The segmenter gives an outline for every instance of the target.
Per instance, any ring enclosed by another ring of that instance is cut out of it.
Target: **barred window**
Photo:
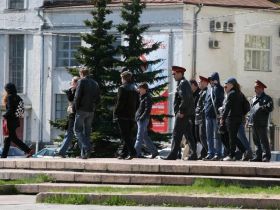
[[[77,66],[79,65],[76,59],[75,58],[75,54],[77,51],[78,47],[82,46],[81,45],[81,37],[78,35],[69,35],[71,36],[65,35],[59,35],[57,41],[57,67],[66,67]]]
[[[271,71],[270,67],[271,51],[271,38],[268,36],[264,36],[246,35],[245,38],[245,53],[244,62],[245,60],[244,66],[246,71]]]
[[[24,68],[24,35],[10,35],[9,38],[9,81],[15,84],[19,93],[23,93],[23,88]]]
[[[24,9],[24,0],[9,0],[9,7],[7,8],[12,9]]]
[[[67,114],[67,110],[68,102],[66,94],[56,94],[55,100],[56,98],[55,113],[55,117],[56,121],[58,119],[62,119],[66,118]]]

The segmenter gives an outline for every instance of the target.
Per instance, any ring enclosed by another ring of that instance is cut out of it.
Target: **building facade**
[[[191,78],[193,74],[208,76],[214,71],[220,72],[222,81],[231,76],[236,76],[247,96],[253,96],[253,83],[257,78],[270,86],[267,91],[273,98],[275,102],[275,109],[272,120],[275,124],[280,124],[278,80],[280,67],[280,45],[279,30],[280,16],[278,11],[273,9],[276,5],[268,2],[264,5],[248,5],[244,7],[236,0],[236,5],[215,5],[202,1],[189,0],[181,1],[172,0],[170,1],[147,1],[147,6],[141,17],[141,23],[151,25],[150,29],[144,36],[147,42],[152,41],[163,41],[166,45],[161,55],[165,61],[166,75],[169,75],[169,113],[173,114],[171,105],[176,84],[168,70],[173,65],[183,66],[187,68],[186,78]],[[65,68],[79,65],[74,58],[77,46],[85,45],[80,38],[80,34],[91,32],[84,25],[84,20],[91,19],[90,11],[94,8],[85,0],[70,0],[66,1],[56,0],[6,0],[0,2],[0,20],[2,24],[0,32],[0,90],[8,81],[16,83],[21,96],[25,99],[26,115],[24,119],[23,137],[24,141],[35,143],[42,142],[47,143],[57,136],[60,132],[50,126],[49,121],[65,117],[66,113],[67,100],[63,90],[68,89],[71,76]],[[116,25],[122,22],[120,15],[121,3],[116,1],[109,5],[113,12],[107,17]],[[194,35],[194,17],[200,2],[204,3],[197,17],[198,30],[197,28],[196,69],[194,69],[194,49],[193,45]],[[119,37],[116,44],[122,44],[122,38],[115,28],[111,31]],[[172,130],[172,119],[168,123],[168,131]]]

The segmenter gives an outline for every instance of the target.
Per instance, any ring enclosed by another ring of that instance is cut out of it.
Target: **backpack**
[[[15,111],[15,116],[18,118],[24,118],[24,103],[22,99],[22,97],[21,99],[18,95],[18,104]]]
[[[245,115],[250,111],[250,104],[248,100],[247,99],[244,94],[241,95],[243,95],[242,110],[242,114]]]

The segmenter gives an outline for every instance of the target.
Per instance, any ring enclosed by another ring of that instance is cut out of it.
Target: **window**
[[[81,39],[79,35],[75,35],[70,36],[66,35],[59,35],[57,40],[57,66],[60,67],[64,67],[77,66],[79,65],[75,58],[75,54],[77,51],[78,47],[82,46],[81,45]]]
[[[67,114],[67,110],[68,102],[66,94],[56,94],[56,98],[55,113],[55,117],[56,121],[58,119],[62,119],[66,118]]]
[[[24,0],[9,0],[9,7],[7,8],[12,9],[24,9]]]
[[[270,71],[271,44],[271,40],[269,36],[262,36],[246,35],[245,38],[245,55],[244,59],[245,63],[245,70],[250,71]]]
[[[10,35],[9,38],[9,81],[15,84],[19,93],[23,93],[23,86],[24,66],[24,35]]]

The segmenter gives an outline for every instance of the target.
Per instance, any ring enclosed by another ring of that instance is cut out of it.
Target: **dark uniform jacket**
[[[94,112],[95,109],[100,100],[100,90],[98,85],[96,81],[91,78],[90,76],[86,76],[78,81],[78,83],[75,94],[73,105],[74,112],[80,110],[86,112]]]
[[[117,101],[114,113],[114,119],[120,119],[131,120],[135,120],[135,115],[139,102],[139,95],[135,87],[134,83],[128,83],[120,86],[118,90]]]
[[[193,116],[194,114],[194,101],[190,84],[185,78],[183,78],[179,81],[178,82],[177,89],[175,95],[174,106],[174,110],[175,116],[178,112],[187,116]]]
[[[206,88],[200,91],[198,100],[195,110],[195,124],[197,125],[203,123],[205,120],[205,99],[207,92],[207,86]]]
[[[231,89],[227,94],[227,96],[224,103],[222,115],[222,119],[225,120],[233,121],[237,122],[241,122],[243,117],[243,113],[242,109],[243,99],[244,99],[242,93],[239,91],[234,90],[236,89]]]
[[[152,98],[150,94],[148,93],[145,94],[141,96],[140,97],[140,104],[137,110],[136,115],[135,117],[136,121],[148,119],[150,118],[150,115],[152,107]]]
[[[252,99],[251,108],[250,112],[249,113],[248,121],[249,125],[258,126],[262,127],[263,126],[267,126],[268,124],[269,113],[273,111],[274,106],[273,105],[273,101],[271,97],[265,93],[264,92],[259,96],[260,97],[256,96]]]

